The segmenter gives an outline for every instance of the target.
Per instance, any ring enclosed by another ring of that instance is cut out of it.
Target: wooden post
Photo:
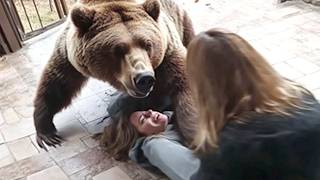
[[[11,53],[10,52],[10,50],[7,44],[8,44],[4,38],[4,36],[2,31],[0,28],[0,57],[5,54]]]
[[[21,40],[19,33],[16,26],[14,25],[14,21],[11,15],[10,10],[8,6],[5,1],[0,1],[0,32],[1,39],[0,43],[4,50],[6,50],[6,46],[8,50],[9,49],[10,52],[13,52],[21,48],[22,47]]]

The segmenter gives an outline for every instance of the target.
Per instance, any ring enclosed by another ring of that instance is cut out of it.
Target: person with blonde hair
[[[200,170],[192,176],[194,180],[218,179],[229,180],[313,180],[320,179],[320,106],[318,102],[310,92],[298,84],[279,75],[265,59],[245,40],[237,34],[217,29],[211,29],[196,36],[188,46],[187,59],[187,70],[193,97],[199,114],[197,134],[194,140],[195,152],[201,160]]]

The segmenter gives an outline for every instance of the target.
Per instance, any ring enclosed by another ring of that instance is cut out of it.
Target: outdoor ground
[[[43,68],[51,52],[60,26],[42,35],[28,41],[23,49],[15,53],[1,58],[0,65],[0,180],[9,180],[13,179],[26,180],[65,180],[69,179],[74,180],[91,179],[95,180],[110,179],[120,180],[135,179],[165,179],[144,170],[132,162],[119,162],[107,157],[105,153],[97,146],[97,142],[90,138],[92,134],[99,131],[107,123],[98,124],[105,115],[110,95],[115,91],[108,85],[92,79],[84,89],[80,96],[74,100],[71,107],[58,114],[54,119],[60,134],[67,140],[61,147],[50,149],[48,153],[40,149],[35,142],[35,133],[32,116],[33,108],[32,103],[38,79]],[[209,1],[201,0],[196,5],[190,0],[184,2],[179,0],[187,9],[194,22],[197,32],[213,27],[226,28],[243,36],[283,75],[304,85],[309,89],[320,99],[320,8],[298,1],[292,1],[279,5],[276,1],[256,0],[213,0]]]
[[[41,24],[42,22],[43,28],[44,27],[53,23],[59,20],[59,18],[54,2],[54,0],[13,0],[13,2],[16,8],[22,24],[25,33],[29,33],[30,32],[41,28]],[[69,9],[76,0],[65,0],[67,6]],[[40,23],[39,16],[41,20],[41,21]],[[37,14],[37,10],[38,12],[40,14]]]

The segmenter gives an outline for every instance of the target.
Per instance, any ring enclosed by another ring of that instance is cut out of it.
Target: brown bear
[[[34,103],[34,119],[37,135],[37,142],[39,146],[46,149],[44,143],[50,146],[54,146],[61,143],[61,139],[56,133],[56,129],[53,123],[53,118],[56,113],[70,104],[73,97],[78,93],[89,77],[95,78],[109,83],[117,89],[126,93],[133,97],[145,99],[155,104],[164,97],[170,97],[173,103],[173,107],[176,113],[178,127],[187,143],[192,141],[195,117],[190,98],[185,69],[186,46],[194,36],[194,30],[190,19],[185,11],[171,0],[147,0],[141,3],[133,0],[92,0],[77,3],[70,12],[64,31],[57,41],[54,51],[42,74]]]

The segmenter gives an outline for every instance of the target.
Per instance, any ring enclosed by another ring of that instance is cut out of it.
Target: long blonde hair
[[[272,113],[282,115],[289,115],[288,109],[292,107],[299,107],[300,98],[304,89],[295,83],[280,76],[269,64],[249,43],[239,36],[233,33],[213,29],[208,31],[201,33],[189,44],[187,56],[187,71],[190,78],[190,84],[197,107],[199,111],[199,124],[197,134],[194,141],[196,152],[206,152],[211,151],[217,148],[218,140],[218,133],[228,121],[239,121],[250,112],[267,113]]]
[[[128,153],[130,149],[139,137],[139,134],[135,127],[129,122],[129,115],[123,115],[118,119],[111,119],[111,120],[110,124],[105,127],[104,131],[101,136],[100,142],[110,156],[113,157],[118,160],[126,160],[128,157]]]

